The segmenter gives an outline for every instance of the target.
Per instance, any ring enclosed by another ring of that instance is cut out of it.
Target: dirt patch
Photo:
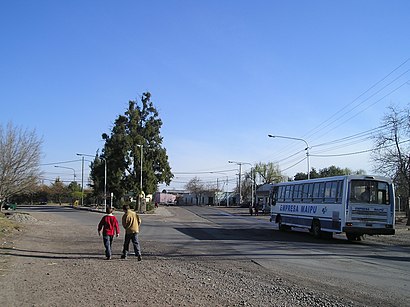
[[[0,213],[0,238],[3,238],[4,236],[9,234],[16,230],[18,230],[20,229],[20,225],[16,222],[12,220],[10,220],[6,214],[2,213]]]

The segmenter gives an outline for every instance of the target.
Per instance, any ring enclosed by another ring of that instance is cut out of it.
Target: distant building
[[[205,191],[197,194],[193,193],[183,195],[182,200],[182,204],[187,205],[213,205],[217,204],[216,199],[217,201],[217,192],[211,191]]]
[[[271,203],[270,196],[273,186],[273,184],[266,183],[257,188],[255,193],[256,195],[256,203],[260,208],[260,210],[264,210],[264,212],[269,212],[270,210],[270,205]]]

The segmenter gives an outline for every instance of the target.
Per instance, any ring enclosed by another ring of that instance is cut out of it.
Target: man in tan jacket
[[[138,238],[139,228],[141,221],[139,215],[135,212],[131,210],[129,205],[124,205],[123,208],[124,214],[122,218],[122,224],[125,230],[125,237],[122,255],[120,259],[127,259],[129,251],[129,244],[132,240],[136,258],[137,257],[138,261],[142,260],[141,256],[141,252]]]

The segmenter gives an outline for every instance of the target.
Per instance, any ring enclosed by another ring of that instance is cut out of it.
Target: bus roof
[[[328,181],[353,180],[371,180],[384,181],[390,183],[393,181],[390,178],[376,175],[339,175],[341,176],[324,177],[312,179],[298,180],[285,182],[281,182],[274,185],[284,185],[292,183],[292,184],[305,183],[324,182]]]

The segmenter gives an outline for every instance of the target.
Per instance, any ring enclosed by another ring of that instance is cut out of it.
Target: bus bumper
[[[349,233],[367,234],[370,235],[394,235],[395,233],[395,229],[391,228],[371,228],[353,227],[344,227],[342,232]]]

